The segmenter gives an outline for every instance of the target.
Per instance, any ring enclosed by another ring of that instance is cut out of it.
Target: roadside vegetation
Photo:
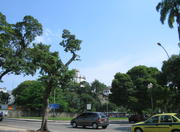
[[[40,116],[41,114],[42,123],[39,131],[48,131],[47,124],[47,119],[58,120],[70,120],[71,118],[48,117],[49,108],[49,104],[58,104],[61,106],[55,110],[58,112],[65,112],[80,113],[86,111],[86,104],[92,104],[91,111],[100,111],[104,112],[111,111],[142,114],[145,113],[172,112],[180,112],[180,54],[176,55],[172,55],[169,59],[164,61],[161,70],[154,67],[149,67],[142,65],[133,67],[125,73],[117,72],[112,80],[111,91],[113,93],[108,96],[104,96],[103,91],[109,88],[109,87],[97,80],[91,83],[85,81],[79,82],[75,81],[76,69],[69,69],[70,64],[81,59],[79,53],[81,49],[81,41],[73,34],[68,29],[63,29],[61,37],[62,41],[58,43],[58,44],[70,58],[63,62],[59,54],[59,51],[51,51],[51,46],[43,43],[36,43],[35,38],[43,34],[43,28],[40,22],[32,16],[26,16],[19,22],[13,23],[8,23],[5,15],[0,12],[0,82],[3,82],[3,77],[9,74],[20,75],[20,74],[27,75],[32,75],[39,74],[39,78],[34,81],[26,81],[21,83],[18,87],[14,89],[12,93],[15,97],[15,101],[13,105],[16,105],[18,110],[35,112]],[[180,41],[180,4],[179,0],[163,0],[157,4],[156,9],[160,14],[160,21],[164,24],[165,20],[167,19],[169,27],[173,29],[174,23],[177,23],[179,39]],[[0,103],[7,104],[10,95],[0,92]],[[125,118],[110,118],[110,120],[123,119],[127,119]]]

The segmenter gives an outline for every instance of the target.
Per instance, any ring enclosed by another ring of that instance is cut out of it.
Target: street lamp
[[[163,50],[164,50],[168,57],[168,60],[170,58],[168,53],[164,47],[162,45],[162,44],[158,42],[157,45],[163,48]]]
[[[151,83],[149,83],[147,87],[149,87],[147,88],[151,90],[151,101],[152,113],[153,111],[153,103],[152,90],[153,84]]]

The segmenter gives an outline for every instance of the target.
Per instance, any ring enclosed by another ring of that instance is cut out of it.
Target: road
[[[22,129],[33,130],[38,130],[40,128],[41,122],[36,120],[28,120],[10,119],[5,119],[1,122],[0,123],[0,129],[1,131],[1,126],[8,126]],[[84,131],[89,132],[94,130],[96,129],[88,128],[80,128],[82,127],[76,128],[72,128],[69,122],[57,121],[49,121],[48,123],[48,127],[51,132],[86,132]],[[110,122],[114,124],[110,124],[107,128],[108,129],[103,129],[99,128],[99,129],[95,131],[98,132],[96,131],[102,132],[130,132],[131,124],[127,124],[129,123],[125,121],[118,122],[120,121],[116,122]]]

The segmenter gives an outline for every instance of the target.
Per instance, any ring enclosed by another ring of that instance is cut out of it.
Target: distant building
[[[110,85],[108,88],[107,86],[107,88],[103,90],[103,93],[101,97],[100,98],[102,104],[110,102],[109,101],[109,95],[112,94]]]
[[[113,93],[110,91],[111,87],[107,87],[109,88],[103,90],[103,94],[104,96],[108,96]]]
[[[86,77],[81,75],[80,76],[80,71],[76,69],[75,72],[76,70],[76,74],[74,80],[75,78],[75,82],[79,83],[85,81],[86,81]]]

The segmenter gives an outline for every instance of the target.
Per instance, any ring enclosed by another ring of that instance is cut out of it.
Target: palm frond
[[[169,14],[168,20],[168,24],[170,28],[173,28],[174,18],[175,14],[174,10],[171,10]]]

